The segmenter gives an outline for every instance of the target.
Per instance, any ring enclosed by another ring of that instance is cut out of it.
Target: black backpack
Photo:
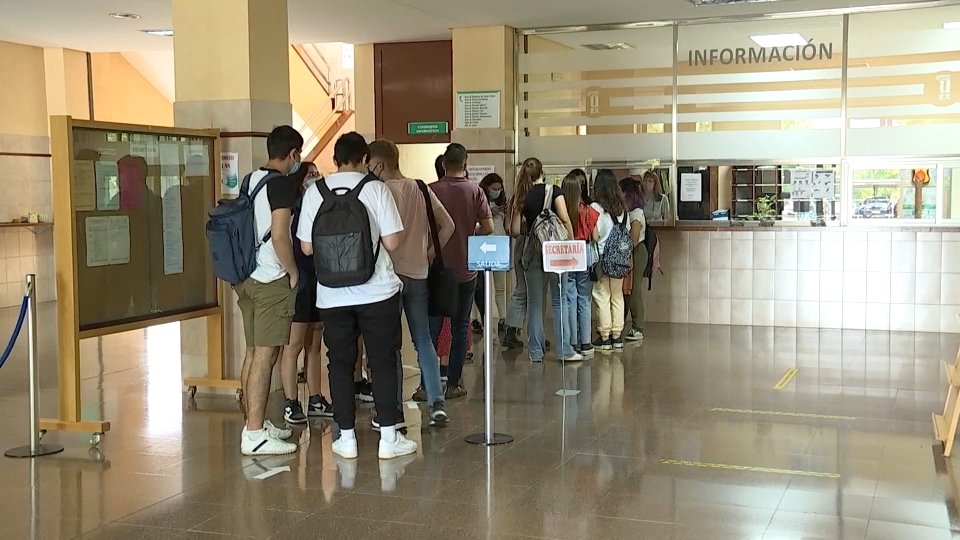
[[[380,250],[380,239],[376,239],[376,247],[372,238],[370,220],[366,206],[359,199],[360,192],[368,182],[378,180],[374,176],[368,175],[352,189],[344,188],[329,189],[326,179],[317,180],[316,184],[323,200],[313,225],[312,234],[315,267],[319,284],[329,288],[341,288],[361,285],[369,281],[373,275]]]

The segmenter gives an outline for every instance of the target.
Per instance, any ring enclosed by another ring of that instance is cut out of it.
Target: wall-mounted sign
[[[456,92],[456,129],[473,128],[491,128],[496,129],[500,128],[500,106],[501,96],[500,91],[474,91],[470,92]]]
[[[781,47],[763,48],[759,47],[692,50],[688,51],[688,65],[692,67],[722,65],[742,65],[832,60],[834,53],[834,43],[826,43],[816,44],[811,41],[805,45],[793,45]]]
[[[408,135],[441,135],[449,133],[449,126],[448,122],[413,122],[408,124]]]
[[[608,115],[610,104],[610,98],[609,91],[600,87],[589,87],[584,90],[582,99],[583,103],[583,115],[589,118],[598,118]]]
[[[931,76],[928,75],[929,79],[924,84],[924,94],[929,98],[931,103],[937,106],[944,107],[952,105],[957,102],[960,95],[952,90],[952,81],[954,73],[950,72],[939,72]]]

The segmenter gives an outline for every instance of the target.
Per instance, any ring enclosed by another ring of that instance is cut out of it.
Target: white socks
[[[249,440],[254,440],[262,438],[265,434],[265,430],[262,428],[259,430],[246,430],[245,435]]]
[[[381,439],[388,443],[395,443],[397,439],[397,435],[396,426],[381,426]]]
[[[355,430],[351,429],[347,430],[341,429],[340,432],[340,439],[347,441],[356,440]]]

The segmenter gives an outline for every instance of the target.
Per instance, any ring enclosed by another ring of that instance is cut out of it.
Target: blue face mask
[[[296,173],[300,170],[301,166],[301,162],[299,160],[295,161],[289,172],[288,175],[292,175]]]

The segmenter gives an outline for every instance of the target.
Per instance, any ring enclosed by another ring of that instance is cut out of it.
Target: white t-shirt
[[[289,177],[281,175],[270,179],[264,188],[260,190],[254,202],[254,211],[256,226],[257,242],[264,237],[269,230],[272,237],[258,248],[256,267],[250,277],[259,283],[269,283],[280,279],[288,275],[274,249],[272,225],[272,211],[280,209],[293,209],[296,203],[297,191]],[[257,187],[266,177],[271,172],[277,172],[262,168],[251,173],[248,194],[252,194]],[[285,227],[286,232],[290,230],[292,222],[288,222]]]
[[[625,216],[622,214],[616,217],[616,223],[612,216],[604,210],[602,206],[598,203],[594,202],[590,206],[599,212],[600,216],[597,223],[597,229],[599,237],[598,246],[600,254],[604,251],[604,246],[615,224],[619,225]],[[641,226],[640,238],[643,239],[644,235],[645,222],[642,209],[637,209],[628,213],[628,228],[635,222],[639,222]]]
[[[402,288],[402,283],[394,271],[393,264],[386,248],[381,245],[373,276],[367,283],[358,286],[339,288],[328,288],[318,284],[317,307],[321,309],[330,309],[339,307],[372,304],[386,300],[399,293]],[[371,181],[365,185],[359,195],[359,199],[365,206],[368,212],[375,252],[380,238],[403,231],[403,225],[392,192],[382,181]],[[312,243],[312,230],[319,209],[324,199],[316,187],[311,187],[304,195],[301,208],[301,217],[297,232],[298,239],[307,243]],[[326,183],[331,191],[341,188],[353,189],[366,176],[360,173],[347,172],[333,174],[326,177]]]

